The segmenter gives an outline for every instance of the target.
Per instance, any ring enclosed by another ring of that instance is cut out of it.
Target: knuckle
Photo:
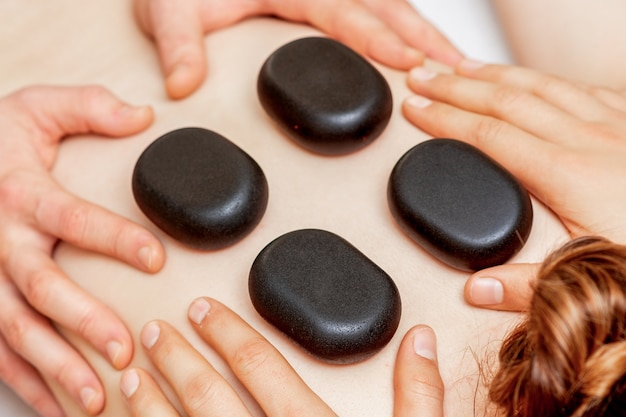
[[[503,122],[497,119],[489,117],[482,117],[477,123],[471,134],[473,137],[473,141],[480,149],[483,145],[487,145],[498,139],[502,134],[504,126]]]
[[[77,205],[63,212],[60,219],[60,226],[67,240],[73,243],[80,243],[84,242],[90,220],[90,212],[89,208],[82,205]]]
[[[271,360],[274,351],[266,340],[260,337],[253,337],[233,352],[232,361],[232,367],[239,375],[244,376],[250,375],[260,370]]]
[[[23,292],[25,297],[32,306],[39,310],[44,309],[43,307],[46,306],[51,295],[50,282],[53,278],[51,275],[50,271],[43,269],[37,269],[30,274],[27,278],[25,287]]]
[[[224,382],[204,373],[197,373],[199,374],[189,376],[186,380],[184,390],[184,400],[187,409],[191,411],[191,413],[204,411],[213,409],[216,403],[219,403],[223,397],[224,387]]]
[[[437,376],[428,372],[424,373],[419,372],[412,376],[408,386],[409,394],[414,398],[423,400],[427,400],[431,399],[438,402],[443,400],[445,390],[441,379]]]
[[[84,337],[87,337],[90,333],[94,333],[92,329],[97,328],[99,322],[102,322],[102,318],[105,316],[97,309],[93,308],[89,308],[80,314],[78,322],[77,322],[75,331]]]
[[[492,100],[489,101],[493,112],[496,114],[500,114],[515,110],[520,107],[530,94],[523,90],[515,87],[507,86],[498,86],[495,90],[493,94]]]
[[[29,193],[28,187],[25,185],[29,182],[24,180],[19,170],[13,170],[0,179],[0,205],[7,208],[17,208],[26,206]]]
[[[18,315],[4,324],[3,336],[10,348],[17,352],[22,351],[26,340],[26,336],[32,324],[28,317]],[[2,355],[6,361],[9,359],[9,354]],[[9,363],[5,365],[9,370],[5,372],[10,372],[11,367]],[[2,368],[6,368],[3,365]]]

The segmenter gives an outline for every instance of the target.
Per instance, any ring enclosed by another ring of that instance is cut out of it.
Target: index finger
[[[280,7],[274,6],[271,11],[284,19],[307,22],[322,30],[332,37],[344,43],[356,51],[386,65],[396,68],[406,69],[423,62],[424,54],[408,44],[387,24],[372,10],[363,3],[356,1],[346,1],[324,0],[314,1],[293,0],[280,3]]]
[[[35,222],[42,231],[59,239],[88,250],[104,254],[115,258],[144,271],[152,273],[159,271],[163,266],[165,259],[165,251],[159,240],[151,233],[143,227],[104,208],[88,202],[65,191],[53,182],[47,192],[35,193],[32,209]]]
[[[192,303],[188,312],[189,318],[196,332],[226,361],[237,377],[250,392],[263,409],[266,415],[274,417],[285,417],[296,415],[303,417],[337,416],[305,383],[281,354],[261,335],[230,309],[213,299],[199,298]]]
[[[191,416],[216,417],[224,415],[237,416],[250,416],[249,412],[235,391],[208,361],[196,350],[189,343],[183,336],[170,325],[161,321],[153,321],[144,326],[141,335],[141,340],[152,361],[170,384],[181,401],[185,409]]]
[[[385,22],[409,45],[424,52],[428,56],[447,65],[454,66],[463,58],[463,54],[432,24],[425,18],[418,13],[413,6],[406,1],[402,0],[364,0],[370,9]]]

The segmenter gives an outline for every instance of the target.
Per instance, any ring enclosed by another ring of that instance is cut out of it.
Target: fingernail
[[[209,312],[211,307],[209,303],[203,298],[199,298],[192,302],[189,308],[188,312],[188,316],[190,320],[199,325],[200,325]]]
[[[149,246],[143,246],[138,252],[138,257],[140,261],[148,271],[152,269],[153,257],[153,251],[151,247]]]
[[[467,70],[476,70],[482,68],[485,64],[482,62],[470,59],[463,59],[459,64],[459,68]]]
[[[412,107],[417,108],[419,109],[424,108],[432,104],[432,101],[422,96],[412,96],[408,98],[405,100],[406,104]]]
[[[85,387],[80,390],[80,391],[79,395],[83,406],[85,410],[90,410],[90,405],[97,395],[97,391],[90,387]]]
[[[127,371],[122,375],[120,383],[120,387],[122,392],[126,398],[130,398],[134,394],[138,388],[140,382],[138,373],[133,369]]]
[[[148,106],[136,106],[129,104],[125,104],[120,108],[120,112],[124,115],[134,115],[140,112],[142,112],[149,111],[150,107]]]
[[[433,361],[436,359],[436,337],[433,330],[429,327],[425,327],[418,330],[414,333],[413,340],[413,345],[414,351],[417,355]]]
[[[160,335],[160,328],[157,323],[151,322],[146,325],[143,330],[141,334],[141,340],[143,345],[149,350],[155,344],[158,339]]]
[[[423,67],[415,67],[410,71],[409,76],[413,79],[419,81],[426,81],[434,78],[437,74],[437,72],[427,69]]]
[[[106,346],[106,351],[111,363],[115,365],[118,357],[123,347],[121,343],[117,341],[110,341]]]
[[[501,282],[495,278],[487,277],[477,277],[472,280],[469,293],[471,302],[476,305],[493,305],[502,303],[503,299],[503,287]]]

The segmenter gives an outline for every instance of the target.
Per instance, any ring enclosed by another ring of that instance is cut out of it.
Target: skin
[[[416,126],[437,137],[448,136],[458,138],[478,147],[504,165],[542,202],[552,209],[573,237],[594,234],[602,235],[622,243],[626,242],[626,225],[621,217],[626,204],[622,191],[625,185],[626,171],[623,163],[626,153],[624,117],[626,98],[610,90],[575,84],[528,69],[483,64],[464,60],[453,74],[443,74],[420,67],[413,70],[409,77],[409,87],[419,95],[408,98],[403,105],[404,114]],[[202,298],[194,301],[188,311],[189,321],[194,329],[209,346],[217,352],[269,416],[305,415],[328,416],[335,415],[302,381],[275,348],[237,315],[216,301]],[[224,407],[237,416],[250,415],[228,384],[211,366],[177,331],[165,322],[150,322],[143,329],[141,339],[150,360],[173,388],[185,411],[191,416],[223,415]],[[428,326],[418,325],[409,330],[399,346],[394,373],[394,416],[443,416],[444,386],[437,366],[435,334]],[[467,283],[464,294],[470,303],[488,308],[517,310],[524,309],[529,300],[536,264],[508,264],[477,272]],[[120,386],[134,417],[153,415],[179,416],[150,375],[142,369],[132,369],[123,374]],[[503,298],[497,303],[482,303],[493,289],[483,285],[477,289],[475,282],[487,279],[500,283]]]
[[[168,261],[155,280],[146,278],[136,270],[64,244],[57,248],[55,258],[71,278],[119,313],[137,340],[145,323],[157,319],[168,322],[194,346],[238,393],[252,415],[264,415],[215,350],[204,344],[187,321],[184,308],[201,294],[207,294],[229,306],[280,351],[318,396],[339,415],[391,415],[393,404],[394,361],[403,337],[417,323],[426,323],[437,331],[440,342],[438,363],[447,386],[445,408],[454,415],[471,415],[474,405],[461,400],[476,395],[476,362],[470,352],[484,353],[483,344],[498,339],[513,316],[493,311],[477,311],[464,303],[461,294],[466,275],[436,261],[402,233],[389,212],[386,196],[388,176],[400,156],[414,145],[429,138],[401,117],[399,100],[386,131],[367,149],[338,159],[321,157],[303,150],[279,132],[259,106],[254,87],[260,65],[272,51],[291,39],[320,33],[312,28],[272,19],[251,19],[215,34],[206,40],[214,57],[214,69],[202,90],[185,100],[173,102],[162,97],[150,45],[139,41],[135,61],[121,62],[120,74],[134,74],[130,81],[115,77],[123,94],[151,85],[159,116],[152,127],[133,140],[101,145],[102,156],[89,155],[89,142],[67,143],[62,152],[54,172],[68,188],[153,229],[167,249]],[[306,227],[328,229],[347,239],[395,279],[403,298],[403,314],[397,334],[383,350],[364,362],[345,367],[318,362],[262,319],[249,302],[246,281],[252,261],[267,243],[285,232]],[[270,204],[260,224],[249,236],[226,250],[205,252],[190,250],[152,226],[133,201],[129,181],[133,166],[141,153],[156,137],[183,125],[201,125],[224,134],[252,156],[263,168],[270,184]],[[131,416],[119,388],[120,374],[95,357],[85,342],[63,332],[95,367],[106,389],[107,401],[103,416]],[[174,396],[154,367],[148,363],[147,354],[138,341],[131,367],[141,367],[151,372],[171,400]],[[409,94],[404,73],[379,66],[397,99]],[[68,398],[59,396],[68,415],[86,415]],[[541,247],[532,241],[524,249],[526,258]],[[96,193],[91,185],[93,176],[101,177],[101,186]],[[75,177],[76,165],[85,166],[83,176]],[[252,43],[248,55],[237,52]],[[143,62],[144,71],[129,72]],[[354,380],[359,380],[359,390],[354,391]],[[125,39],[117,31],[115,41]]]
[[[125,368],[134,352],[130,333],[115,313],[69,279],[52,258],[53,249],[61,240],[120,260],[142,271],[153,273],[160,269],[164,261],[164,250],[157,238],[142,227],[111,212],[68,193],[55,181],[50,172],[60,144],[65,137],[88,132],[114,137],[131,135],[146,128],[152,121],[152,109],[127,105],[101,87],[64,88],[58,87],[32,87],[15,92],[0,101],[0,123],[3,127],[0,148],[0,303],[4,314],[0,315],[0,378],[43,416],[64,415],[41,377],[48,378],[60,384],[88,413],[97,414],[104,405],[103,388],[96,374],[82,356],[62,338],[51,324],[51,320],[84,338],[116,369]]]
[[[16,368],[17,364],[19,365],[24,364],[19,362],[19,358],[15,355],[15,351],[10,347],[9,343],[5,343],[1,346],[3,347],[2,355],[2,359],[3,363],[7,364],[6,368],[2,367],[2,372],[6,372],[5,369],[9,369],[6,374],[3,373],[2,375],[3,380],[8,380],[10,385],[13,387],[18,386],[22,387],[17,389],[19,393],[20,389],[27,395],[30,395],[29,399],[27,399],[28,402],[34,404],[38,409],[42,407],[37,404],[44,404],[45,400],[51,398],[45,394],[42,394],[43,391],[33,390],[32,387],[26,390],[27,384],[33,382],[28,382],[28,378],[24,380],[22,377],[26,375],[28,376],[32,375],[36,375],[34,370],[30,369],[31,373],[28,373],[27,367],[22,367],[23,372],[17,372],[11,371]],[[505,283],[505,289],[503,293],[504,300],[499,303],[492,303],[490,306],[493,308],[508,308],[520,308],[516,307],[512,304],[515,300],[523,300],[523,298],[516,298],[515,291],[519,291],[521,293],[524,291],[528,291],[528,286],[521,286],[524,287],[517,290],[512,288],[507,280],[507,277],[513,277],[512,271],[509,276],[503,269],[494,272],[495,280],[501,283]],[[54,379],[59,382],[63,386],[69,386],[68,390],[73,397],[78,399],[80,396],[80,390],[77,390],[76,387],[82,387],[85,385],[79,385],[82,383],[80,378],[76,378],[76,374],[66,378],[61,378],[53,372],[52,374],[48,374],[50,378]],[[621,107],[620,98],[615,96],[616,95],[606,92],[607,91],[599,92],[602,90],[596,90],[594,94],[591,94],[592,96],[595,94],[601,96],[603,103],[613,107]],[[51,363],[55,364],[62,363],[69,363],[67,358],[71,359],[71,355],[73,351],[70,349],[66,351],[68,356],[61,354],[58,356],[59,360],[57,360],[57,357],[50,359],[48,356],[48,361],[45,363]],[[96,412],[98,411],[93,411],[98,409],[101,405],[102,396],[98,396],[97,392],[95,396],[89,396],[92,401],[89,405],[91,408],[87,407],[89,412]],[[503,118],[499,122],[512,124],[518,123],[523,125],[523,120],[515,120],[507,122],[506,118],[503,116],[499,116]],[[478,116],[482,116],[483,119],[488,118],[495,117],[488,112],[484,113],[480,113],[480,111],[476,110],[471,111],[478,111]],[[36,342],[29,341],[30,344],[36,347],[42,345],[41,339],[37,339]],[[377,49],[372,47],[372,50],[380,50],[384,52],[392,51],[394,48],[381,48]],[[456,126],[449,126],[441,127],[440,125],[439,129],[443,130],[448,129],[452,132]],[[78,374],[81,374],[77,370],[76,366],[68,366],[64,369],[71,369]],[[74,331],[75,323],[70,323],[67,327]],[[101,345],[97,350],[102,352],[107,350],[105,344],[104,349]],[[529,272],[528,271],[524,272],[524,277],[530,277]],[[55,312],[59,312],[61,311],[55,308],[51,308],[50,311]],[[169,48],[164,48],[164,53],[161,53],[161,57],[162,56],[168,55],[165,50]],[[21,311],[19,311],[20,317],[30,317],[27,315],[23,315]],[[73,319],[74,316],[69,315],[64,317],[67,319]],[[183,74],[182,79],[187,81],[189,78]],[[463,108],[459,103],[457,110],[461,111]],[[521,267],[514,270],[518,272],[523,272]],[[545,92],[540,88],[538,93],[544,94]],[[73,379],[78,382],[74,382],[70,384],[69,379]],[[34,358],[39,360],[43,363],[44,361],[40,357]],[[172,33],[178,33],[175,28],[172,29]],[[431,101],[439,100],[434,97],[431,97]],[[22,304],[17,303],[18,306],[27,303],[22,300]],[[82,335],[80,331],[83,327],[79,326],[78,332]],[[67,240],[75,244],[77,243],[68,238]],[[537,133],[533,130],[531,135],[537,135]],[[42,317],[42,319],[44,322],[44,327],[48,325]],[[473,300],[475,298],[471,297],[472,293],[470,290],[470,299]],[[512,114],[524,114],[518,111]],[[13,293],[9,292],[9,294],[14,294],[10,297],[18,293],[14,291]],[[50,370],[40,371],[45,374]],[[572,227],[577,225],[576,222],[572,223]],[[501,276],[497,276],[498,271],[503,275]],[[537,113],[541,116],[543,115],[542,111]],[[475,302],[473,304],[482,305],[481,303]],[[192,69],[197,67],[192,63]],[[202,40],[202,36],[199,37],[201,44]],[[170,49],[177,50],[175,46]],[[461,70],[459,70],[459,74],[463,74]],[[530,121],[531,117],[529,114],[528,118]],[[123,344],[125,350],[127,345]],[[200,51],[202,52],[205,50],[201,48]],[[445,102],[445,99],[441,99],[442,102]],[[18,343],[16,346],[23,346]],[[171,42],[176,46],[176,42]],[[131,249],[131,251],[127,253],[134,253]],[[53,411],[48,411],[53,415]],[[185,35],[182,35],[183,40],[185,37]],[[168,13],[164,13],[162,15],[164,16]],[[527,266],[531,269],[532,269],[532,266]],[[140,16],[139,13],[140,13],[138,10],[138,17]],[[523,86],[522,90],[527,87]],[[55,333],[53,336],[58,337]],[[419,93],[425,95],[427,93]],[[611,129],[610,125],[607,129]],[[91,301],[87,304],[91,305]],[[169,32],[166,29],[165,33]],[[440,60],[445,61],[445,58]],[[176,94],[171,96],[176,97]],[[576,116],[575,111],[573,116]],[[88,249],[92,249],[88,246],[87,247]],[[3,375],[8,375],[7,378]],[[543,201],[547,204],[549,202]],[[20,297],[13,297],[18,299]],[[27,333],[32,334],[31,331]],[[41,366],[43,367],[46,365],[44,364]],[[424,126],[423,129],[427,130]],[[186,26],[192,26],[191,24]],[[155,40],[157,37],[155,34]],[[583,87],[582,90],[586,90]],[[521,106],[519,106],[525,108],[527,107]],[[85,110],[82,107],[81,110]],[[518,107],[516,110],[520,110]],[[549,126],[552,123],[548,123]],[[544,167],[548,165],[544,164]],[[596,225],[593,222],[592,225]],[[582,226],[579,223],[578,226]],[[66,230],[64,227],[62,230]],[[24,234],[25,237],[28,234]],[[11,288],[9,285],[7,288]],[[117,364],[116,367],[120,367]],[[10,382],[12,381],[18,381],[16,382]],[[91,385],[90,388],[94,388]],[[33,397],[34,394],[37,397]],[[4,246],[2,249],[5,250]],[[148,34],[150,32],[147,30]],[[196,47],[198,44],[196,42]],[[202,74],[202,79],[204,76]],[[468,91],[473,91],[472,89]],[[10,199],[6,201],[11,201]],[[528,94],[528,91],[525,93]],[[159,42],[157,39],[157,43]],[[171,54],[171,56],[175,56]],[[421,106],[417,106],[418,108]],[[480,125],[480,121],[478,124]],[[123,360],[119,363],[123,362]],[[39,399],[43,398],[43,400]],[[48,233],[47,231],[44,232]],[[369,32],[369,30],[366,31]],[[364,50],[367,51],[367,49]],[[176,62],[173,63],[176,64]],[[593,125],[593,123],[590,124]],[[435,129],[432,130],[435,131]],[[80,247],[80,241],[79,244]],[[28,263],[25,264],[28,265]],[[39,288],[39,286],[36,287]],[[198,15],[193,15],[196,16]],[[164,59],[166,58],[161,58]],[[435,107],[437,106],[432,106]],[[455,119],[450,119],[453,120]],[[548,159],[550,158],[545,158]],[[544,171],[539,171],[542,172]],[[518,282],[520,281],[515,281]],[[60,303],[63,304],[65,303]],[[16,311],[18,310],[13,310]],[[26,320],[28,319],[23,319]],[[35,323],[38,324],[40,323]],[[19,343],[19,338],[18,341]],[[403,345],[404,347],[404,342]]]
[[[50,257],[59,241],[118,258],[143,271],[153,273],[160,270],[165,260],[164,249],[154,236],[141,227],[64,191],[50,175],[60,141],[68,135],[92,132],[115,137],[137,133],[152,123],[153,115],[149,108],[130,109],[99,87],[65,89],[41,88],[23,90],[6,97],[0,104],[6,133],[0,141],[0,194],[1,198],[0,221],[1,301],[6,307],[0,321],[0,378],[44,417],[64,415],[42,378],[55,381],[89,414],[98,414],[106,404],[102,383],[83,357],[58,334],[51,322],[86,339],[116,370],[128,366],[133,354],[133,342],[126,326],[113,311],[69,279]],[[204,80],[207,66],[203,35],[255,15],[275,15],[287,20],[310,23],[368,56],[393,67],[406,69],[423,61],[425,54],[451,64],[463,56],[405,1],[362,0],[328,4],[301,0],[286,2],[264,1],[183,1],[136,0],[134,6],[138,24],[156,43],[170,98],[183,98],[196,90]]]
[[[583,0],[528,0],[524,1],[490,0],[496,13],[501,27],[517,64],[585,83],[612,88],[622,92],[626,91],[626,78],[623,70],[626,66],[626,45],[622,42],[615,42],[623,37],[623,17],[626,12],[626,3],[620,0],[606,0],[597,6]]]
[[[387,66],[404,70],[422,63],[425,56],[453,66],[463,55],[432,25],[418,14],[410,4],[403,0],[346,0],[339,2],[331,0],[316,1],[300,0],[134,0],[134,10],[139,26],[155,42],[160,60],[167,93],[172,99],[182,99],[197,90],[206,77],[207,69],[204,35],[228,26],[252,16],[273,15],[289,21],[306,23],[345,43],[357,51]]]
[[[190,306],[188,312],[189,322],[198,334],[228,365],[238,379],[259,403],[266,415],[272,417],[287,416],[320,417],[337,415],[304,382],[277,349],[233,311],[217,301],[209,298],[198,298]],[[142,345],[151,361],[175,392],[188,416],[251,416],[236,392],[205,358],[193,348],[175,328],[163,321],[152,321],[144,327],[141,334]],[[393,416],[398,417],[443,417],[443,384],[437,369],[435,333],[428,326],[416,326],[409,331],[400,345],[394,376],[395,406]],[[123,373],[119,386],[134,417],[160,416],[169,417],[181,416],[167,399],[152,376],[142,368],[133,368]]]
[[[476,146],[501,163],[539,200],[553,211],[569,232],[572,238],[587,235],[600,235],[621,243],[626,243],[626,223],[623,219],[626,202],[623,191],[626,186],[626,122],[626,98],[613,90],[572,82],[525,68],[481,64],[473,61],[463,61],[456,68],[455,74],[443,74],[421,68],[413,69],[408,78],[409,86],[417,95],[406,100],[403,105],[404,116],[417,127],[436,137],[454,137]],[[494,309],[525,310],[532,292],[532,282],[538,264],[507,264],[477,272],[470,277],[465,288],[465,298],[473,305]]]

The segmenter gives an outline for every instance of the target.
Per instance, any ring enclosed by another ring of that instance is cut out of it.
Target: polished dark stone
[[[268,186],[264,173],[256,162],[240,148],[217,133],[199,128],[183,128],[166,134],[154,141],[142,154],[136,164],[132,179],[133,194],[138,205],[148,218],[173,238],[189,246],[200,249],[219,249],[237,242],[254,229],[264,214],[268,200]]]
[[[262,317],[291,338],[316,357],[329,362],[350,363],[365,359],[380,350],[390,341],[398,326],[401,314],[401,302],[398,290],[391,278],[367,257],[344,239],[330,232],[314,229],[306,229],[291,232],[281,236],[266,246],[253,263],[249,277],[249,292],[253,305]]]
[[[356,151],[366,146],[381,134],[389,121],[392,111],[392,95],[386,80],[370,63],[352,50],[340,43],[331,39],[319,37],[311,37],[297,40],[282,46],[269,57],[260,70],[257,86],[260,102],[271,118],[295,141],[305,148],[317,153],[329,155],[340,155]]]
[[[473,271],[504,263],[522,248],[531,230],[533,213],[529,195],[513,176],[495,161],[476,148],[460,141],[449,139],[432,139],[417,145],[411,149],[398,161],[391,174],[388,185],[388,200],[391,211],[401,228],[422,247],[445,263],[460,269]]]

